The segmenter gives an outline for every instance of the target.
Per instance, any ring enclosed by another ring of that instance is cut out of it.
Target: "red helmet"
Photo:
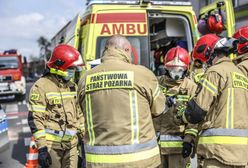
[[[214,50],[215,45],[220,39],[219,37],[213,34],[208,34],[203,36],[197,41],[197,42],[193,50],[193,57],[195,60],[199,60],[203,62],[207,62],[210,58]]]
[[[169,50],[166,55],[164,59],[164,63],[165,67],[181,67],[188,68],[190,63],[190,58],[189,53],[185,49],[178,46],[176,47],[174,47]]]
[[[216,13],[217,14],[214,14],[210,16],[209,17],[207,20],[208,29],[213,33],[219,34],[224,30],[223,19],[221,15]]]
[[[235,32],[233,36],[235,38],[239,40],[238,44],[237,45],[238,54],[243,54],[247,52],[248,52],[248,26],[243,26],[245,27],[242,27]]]
[[[80,54],[76,49],[71,46],[65,44],[61,44],[57,46],[56,46],[52,53],[52,55],[48,62],[47,61],[47,66],[50,68],[54,68],[59,70],[66,71],[67,69],[68,68],[73,65],[74,62],[77,61],[80,55]]]

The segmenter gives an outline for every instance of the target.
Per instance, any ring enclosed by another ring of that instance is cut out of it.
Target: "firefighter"
[[[238,39],[237,48],[238,59],[240,59],[243,61],[237,65],[239,69],[243,72],[244,75],[248,76],[248,26],[243,26],[245,27],[242,27],[235,32],[233,36],[234,38]]]
[[[199,166],[204,168],[207,167],[213,167],[230,168],[232,167],[239,168],[247,166],[248,146],[247,140],[248,134],[248,87],[248,80],[237,67],[233,64],[231,59],[227,56],[232,48],[227,38],[221,38],[213,34],[208,34],[201,37],[194,48],[193,53],[196,57],[200,58],[210,66],[199,83],[195,96],[189,101],[186,109],[181,118],[184,123],[200,123],[201,133],[199,136],[199,141],[197,146],[198,162]]]
[[[86,72],[79,82],[79,101],[86,118],[85,148],[87,167],[95,167],[99,168],[103,167],[114,168],[118,167],[127,168],[154,168],[160,165],[160,156],[152,121],[152,116],[158,116],[165,110],[165,97],[160,90],[157,79],[153,73],[143,66],[131,64],[131,44],[125,37],[118,35],[114,35],[107,40],[102,58],[101,59],[101,64]]]
[[[187,50],[178,46],[170,49],[164,58],[164,65],[166,73],[165,75],[158,77],[161,89],[166,96],[168,100],[168,105],[170,108],[168,112],[160,116],[159,124],[155,120],[155,125],[160,125],[160,138],[159,136],[161,153],[162,163],[160,167],[167,168],[183,168],[190,164],[189,156],[192,154],[192,158],[194,156],[193,149],[195,146],[195,141],[198,134],[198,130],[193,127],[175,122],[174,118],[180,115],[181,110],[185,108],[186,104],[190,97],[194,95],[196,89],[196,85],[193,81],[189,80],[186,76],[189,67],[190,61],[190,57]]]
[[[80,54],[78,51],[69,45],[61,44],[54,48],[51,58],[46,65],[47,67],[46,72],[39,80],[35,82],[31,89],[29,99],[29,109],[28,122],[32,133],[34,137],[39,151],[38,158],[39,165],[43,168],[62,168],[66,167],[75,168],[77,167],[77,146],[78,140],[77,133],[82,139],[84,132],[84,121],[83,114],[76,102],[77,91],[77,87],[75,83],[70,81],[75,71],[73,65],[74,62],[79,59]]]

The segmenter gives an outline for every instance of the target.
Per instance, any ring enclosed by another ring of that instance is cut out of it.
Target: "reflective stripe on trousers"
[[[161,135],[160,138],[160,146],[163,148],[170,148],[174,147],[179,148],[177,147],[182,147],[182,142],[183,144],[182,138],[180,136],[166,135]]]
[[[248,130],[242,129],[237,129],[219,128],[214,128],[206,130],[200,135],[199,141],[199,144],[225,144],[236,145],[248,145]]]
[[[150,158],[159,154],[159,150],[158,148],[156,138],[152,140],[142,144],[120,145],[122,146],[92,146],[85,144],[86,157],[86,161],[88,162],[97,163],[122,163],[129,162],[138,161]]]

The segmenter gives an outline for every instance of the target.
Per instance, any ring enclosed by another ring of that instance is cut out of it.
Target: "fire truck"
[[[2,53],[0,53],[0,96],[3,97],[10,97],[8,96],[14,97],[14,95],[17,100],[21,100],[20,101],[25,99],[26,91],[26,83],[25,78],[23,75],[23,71],[22,56],[16,52],[18,51],[14,49],[10,49],[12,50],[7,50]]]
[[[200,17],[196,16],[191,3],[183,1],[153,0],[87,0],[87,7],[83,14],[79,14],[59,31],[52,39],[53,47],[60,43],[70,44],[79,50],[82,56],[84,68],[89,70],[90,66],[89,63],[93,61],[101,58],[104,47],[107,40],[111,35],[118,34],[126,36],[132,45],[133,55],[133,63],[143,65],[152,70],[155,74],[159,75],[159,64],[161,64],[161,55],[164,56],[169,49],[178,45],[184,48],[190,53],[200,35],[197,28],[198,20],[201,16],[210,15],[215,12],[220,11],[226,15],[223,23],[225,28],[221,35],[231,37],[235,30],[235,24],[233,8],[231,0],[218,0],[200,10]]]

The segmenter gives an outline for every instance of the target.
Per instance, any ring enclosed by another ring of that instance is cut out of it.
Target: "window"
[[[18,58],[16,57],[10,56],[6,56],[8,57],[0,57],[0,70],[5,69],[17,69],[18,67]]]
[[[243,5],[248,4],[248,1],[246,0],[237,0],[238,5],[237,3],[238,7],[239,6]]]
[[[130,42],[133,48],[132,56],[133,62],[133,63],[137,62],[137,63],[145,66],[149,68],[149,62],[148,45],[148,37],[144,36],[130,36],[126,38],[130,41]],[[109,37],[98,37],[97,42],[97,44],[96,59],[98,59],[103,56],[102,55],[105,47],[106,41],[107,41]]]

